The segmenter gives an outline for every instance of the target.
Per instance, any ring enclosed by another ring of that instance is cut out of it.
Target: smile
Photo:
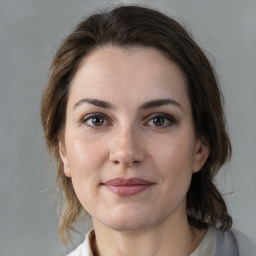
[[[140,193],[150,188],[154,183],[138,178],[124,179],[126,178],[114,178],[116,179],[112,179],[103,184],[104,185],[105,185],[107,189],[116,194],[123,197],[129,197]]]

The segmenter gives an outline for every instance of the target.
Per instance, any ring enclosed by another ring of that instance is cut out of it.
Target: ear
[[[71,177],[71,173],[68,159],[65,145],[64,141],[60,140],[58,145],[59,153],[60,156],[63,163],[64,171],[64,172],[67,177]]]
[[[209,146],[200,139],[198,139],[196,143],[195,151],[194,155],[193,172],[194,173],[198,172],[203,166],[207,160],[207,159],[209,155],[210,149],[209,151]]]

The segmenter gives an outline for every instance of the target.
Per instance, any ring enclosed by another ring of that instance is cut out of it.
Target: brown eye
[[[93,114],[91,115],[90,115],[86,117],[82,120],[82,123],[85,123],[87,126],[92,127],[98,127],[105,126],[109,125],[109,123],[106,118],[102,115],[98,114]]]
[[[99,116],[98,116],[91,118],[91,123],[95,126],[100,126],[104,124],[104,118]]]
[[[165,118],[160,116],[156,116],[158,117],[154,117],[152,120],[152,123],[156,126],[163,126],[165,123]]]
[[[156,114],[144,124],[147,126],[163,128],[166,128],[172,125],[173,124],[177,123],[176,119],[172,116],[168,114],[162,113],[158,113],[160,114]]]

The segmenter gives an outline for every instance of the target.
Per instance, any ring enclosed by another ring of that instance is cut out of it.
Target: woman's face
[[[204,163],[208,155],[208,150],[195,135],[190,103],[186,89],[186,83],[183,75],[178,67],[157,50],[153,48],[138,47],[124,48],[113,46],[106,46],[94,51],[83,59],[72,81],[67,107],[66,122],[64,137],[59,146],[66,176],[71,177],[74,188],[78,198],[85,209],[92,217],[94,224],[103,225],[115,230],[138,230],[159,225],[167,221],[183,220],[186,216],[186,194],[190,184],[192,173],[198,171]]]

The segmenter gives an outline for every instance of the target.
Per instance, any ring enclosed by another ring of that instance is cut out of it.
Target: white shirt
[[[209,227],[203,239],[200,244],[197,248],[190,256],[205,256],[205,255],[209,256],[213,256],[215,255],[217,239],[217,229],[214,227]],[[90,242],[90,238],[92,234],[92,230],[86,234],[85,241],[81,244],[73,251],[69,254],[66,256],[93,256],[91,249]]]
[[[197,248],[190,256],[203,256],[205,255],[210,256],[214,256],[216,251],[217,239],[217,230],[215,227],[211,226],[210,226],[207,231],[203,239]]]

